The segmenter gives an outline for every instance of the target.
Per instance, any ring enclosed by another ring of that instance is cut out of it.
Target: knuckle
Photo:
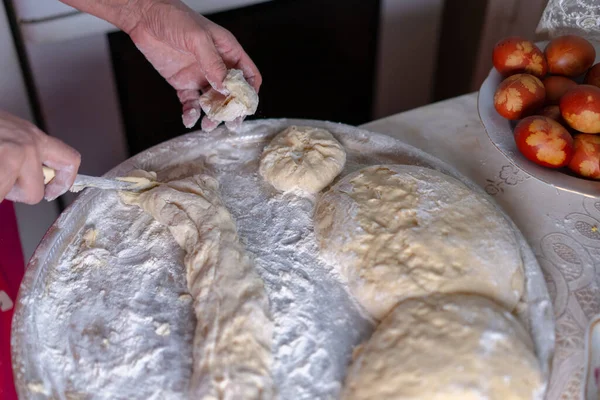
[[[81,164],[81,155],[78,151],[74,151],[74,164],[76,168],[77,170]]]
[[[31,157],[38,153],[38,144],[31,140],[30,141],[24,142],[22,145],[23,154],[27,157]]]
[[[9,171],[13,173],[18,173],[20,170],[25,160],[25,154],[24,150],[21,146],[13,144],[6,145],[7,149],[6,157],[4,157],[4,167]]]
[[[202,29],[199,29],[194,32],[191,35],[187,36],[188,40],[190,41],[191,47],[197,47],[202,48],[212,43],[212,39],[208,32]]]
[[[222,28],[222,30],[220,33],[225,41],[234,46],[238,44],[238,42],[235,36],[228,30],[224,28]]]
[[[209,71],[215,73],[220,73],[225,71],[226,73],[226,68],[222,60],[218,57],[215,57],[210,60],[206,64]]]
[[[256,86],[258,89],[262,85],[263,79],[260,73],[256,75],[255,74],[254,81]]]

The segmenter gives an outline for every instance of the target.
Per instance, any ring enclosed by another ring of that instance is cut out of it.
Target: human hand
[[[53,200],[67,191],[73,183],[80,164],[80,157],[79,153],[58,139],[46,135],[35,126],[29,122],[0,111],[0,201],[5,199],[30,204],[36,204],[45,196],[47,200]],[[43,179],[42,166],[43,164],[56,170],[56,176],[45,188]]]
[[[183,107],[183,120],[185,127],[192,128],[201,116],[201,109],[199,103],[200,92],[204,93],[212,87],[223,94],[228,95],[223,85],[228,69],[240,69],[248,82],[258,92],[263,79],[258,69],[233,35],[228,31],[196,13],[178,0],[159,1],[143,0],[138,3],[142,8],[136,24],[130,29],[124,28],[138,48],[155,68],[176,90]],[[205,117],[201,127],[206,130],[212,130],[218,123]]]

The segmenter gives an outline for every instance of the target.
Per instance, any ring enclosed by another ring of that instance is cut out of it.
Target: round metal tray
[[[483,83],[478,94],[478,107],[479,115],[489,138],[496,148],[506,156],[510,162],[529,175],[541,181],[559,189],[595,198],[600,196],[600,182],[586,179],[575,176],[565,169],[558,170],[542,167],[526,159],[519,151],[516,146],[513,135],[514,123],[504,118],[497,113],[494,107],[493,98],[498,85],[502,82],[503,78],[493,67],[488,76]],[[596,63],[600,61],[600,44],[593,42],[596,52]],[[539,42],[536,44],[543,52],[548,42]]]
[[[143,274],[138,280],[149,280],[142,286],[129,275],[140,272],[133,268],[124,270],[119,257],[113,257],[99,273],[75,270],[62,262],[66,254],[76,254],[84,229],[96,222],[115,221],[114,230],[98,233],[105,237],[103,254],[124,254],[123,241],[132,225],[142,226],[152,221],[142,213],[118,214],[119,197],[111,191],[86,190],[58,219],[44,237],[29,264],[18,297],[13,324],[12,353],[16,384],[21,399],[56,398],[184,398],[185,371],[191,368],[191,343],[194,321],[191,307],[177,306],[177,291],[186,288],[181,253],[167,231],[155,227],[154,234],[171,243],[172,250],[161,255],[162,267],[176,277],[167,285],[162,278],[153,281],[153,273]],[[289,125],[310,125],[328,129],[346,148],[348,162],[341,176],[368,165],[379,164],[407,164],[432,168],[456,178],[494,204],[484,191],[453,168],[430,155],[390,137],[345,125],[319,121],[282,119],[247,122],[240,133],[234,134],[222,128],[210,133],[191,133],[161,144],[130,159],[110,171],[106,176],[122,176],[137,168],[157,171],[166,167],[195,160],[203,161],[219,180],[224,201],[237,221],[240,234],[262,273],[273,308],[282,308],[274,317],[287,320],[285,346],[275,344],[276,366],[273,374],[282,398],[331,398],[337,396],[354,346],[369,337],[374,326],[360,314],[332,271],[322,268],[317,253],[281,257],[273,262],[270,248],[264,248],[264,235],[269,234],[269,246],[275,247],[294,236],[293,240],[314,241],[311,217],[315,199],[304,199],[292,203],[303,209],[304,217],[292,218],[293,225],[280,235],[268,233],[269,224],[261,220],[273,211],[273,204],[287,196],[275,193],[257,174],[258,159],[264,147],[274,135]],[[510,223],[518,240],[526,272],[526,291],[517,315],[533,336],[536,353],[548,378],[554,346],[554,322],[551,302],[541,270],[530,247],[512,221],[498,208]],[[134,327],[139,334],[133,341],[117,329],[103,334],[110,339],[111,346],[97,337],[111,322],[109,317],[96,321],[103,315],[111,316],[114,308],[137,307],[135,317],[120,327],[128,332]],[[148,328],[155,312],[178,328],[167,338],[155,338]],[[131,359],[143,359],[143,351],[160,339],[153,351],[158,361],[140,372],[131,361],[120,361],[125,353]],[[284,307],[271,297],[271,291],[284,285],[298,297],[293,307]],[[286,271],[301,275],[304,285],[297,292],[292,280],[282,278],[283,265]],[[163,285],[161,302],[152,307],[157,285]],[[321,332],[310,332],[310,325],[301,326],[301,318],[317,321],[313,328]],[[153,252],[152,243],[137,242],[149,254]],[[112,306],[106,304],[104,291],[110,291]],[[309,310],[303,300],[318,299]],[[238,200],[255,198],[251,206]],[[318,339],[306,344],[309,333]]]

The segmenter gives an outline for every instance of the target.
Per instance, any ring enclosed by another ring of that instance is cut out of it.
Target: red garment
[[[17,223],[12,203],[4,201],[0,203],[0,400],[18,400],[14,384],[11,361],[10,340],[11,323],[14,305],[24,272],[24,260],[19,237]]]

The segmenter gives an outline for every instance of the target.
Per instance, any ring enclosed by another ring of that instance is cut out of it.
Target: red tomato
[[[593,45],[585,39],[574,35],[564,35],[556,38],[550,41],[545,50],[545,54],[548,65],[549,72],[552,74],[574,77],[584,74],[594,63],[596,54]]]
[[[586,84],[592,85],[600,88],[600,63],[598,63],[591,68],[586,75],[584,82]]]
[[[494,105],[498,113],[504,117],[511,120],[516,120],[533,114],[543,105],[545,98],[545,91],[544,86],[540,80],[533,75],[525,74],[517,74],[506,78],[497,88],[494,98]]]
[[[568,78],[560,76],[550,76],[542,80],[546,91],[546,105],[558,105],[562,96],[570,89],[577,86],[576,82]]]
[[[537,114],[537,115],[544,116],[553,120],[561,124],[562,125],[564,121],[561,114],[560,109],[558,105],[548,105],[541,109]]]
[[[516,145],[521,153],[528,159],[542,166],[553,168],[559,168],[568,165],[571,160],[573,153],[573,140],[571,136],[565,128],[555,121],[549,118],[541,116],[532,116],[522,120],[516,127],[514,133]]]
[[[507,76],[513,75],[519,73],[528,73],[540,78],[546,75],[547,71],[547,64],[542,52],[535,44],[528,40],[518,37],[509,37],[498,42],[495,46],[493,52],[493,64],[500,74]]]
[[[600,133],[600,88],[590,85],[580,85],[569,90],[560,100],[560,108],[562,116],[568,125],[580,132],[593,134]]]
[[[574,137],[574,154],[572,159],[568,166],[570,170],[581,176],[596,179],[600,179],[600,137],[596,135],[585,134],[581,134]]]

